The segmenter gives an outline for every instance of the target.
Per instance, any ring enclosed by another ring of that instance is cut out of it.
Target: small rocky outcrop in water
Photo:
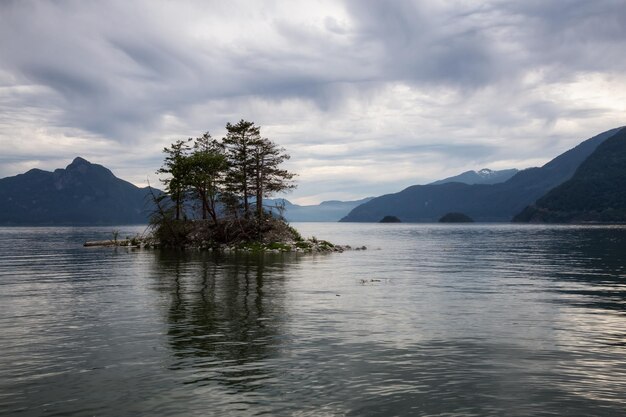
[[[401,221],[398,217],[389,215],[387,215],[380,220],[379,223],[401,223]]]
[[[441,223],[471,223],[475,221],[468,216],[462,213],[455,212],[451,212],[446,214],[439,219],[440,224]]]

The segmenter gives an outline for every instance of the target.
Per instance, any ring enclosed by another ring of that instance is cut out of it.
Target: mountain
[[[491,185],[483,184],[468,185],[456,182],[440,184],[418,185],[409,187],[400,192],[379,197],[357,207],[341,220],[345,222],[375,222],[387,215],[394,215],[404,222],[436,222],[440,217],[449,212],[462,212],[478,222],[508,222],[517,214],[551,189],[571,178],[578,167],[604,141],[618,132],[622,128],[616,128],[600,134],[583,142],[574,148],[560,155],[541,167],[522,170],[505,182]]]
[[[118,178],[109,170],[101,165],[93,164],[83,158],[77,157],[64,169],[58,169],[53,172],[37,169],[33,169],[23,174],[0,179],[0,225],[79,225],[130,224],[147,223],[150,207],[150,194],[148,188],[139,188],[132,184]]]
[[[595,222],[626,222],[626,127],[600,145],[579,167],[572,178],[548,192],[533,205],[528,207],[513,219],[517,222],[537,222],[560,223]]]
[[[352,201],[340,201],[336,200],[324,201],[317,205],[300,205],[294,204],[285,199],[278,199],[268,201],[270,206],[283,201],[285,209],[283,216],[290,222],[334,222],[338,221],[347,215],[352,209],[373,199],[375,197],[369,197],[363,199]],[[495,171],[488,169],[482,169],[479,171],[468,171],[456,176],[437,181],[433,184],[452,182],[459,182],[469,184],[491,184],[505,181],[519,171],[515,169]]]
[[[325,201],[317,205],[296,205],[284,199],[266,200],[266,205],[270,207],[283,203],[285,209],[283,214],[286,219],[291,222],[334,222],[338,221],[349,213],[354,208],[373,199],[375,197],[370,197],[359,200],[353,201],[339,201],[335,200]]]
[[[516,169],[510,169],[494,171],[487,168],[484,168],[478,171],[467,171],[455,176],[433,182],[431,185],[436,185],[453,182],[458,182],[471,185],[476,184],[494,184],[504,182],[506,181],[520,171]]]

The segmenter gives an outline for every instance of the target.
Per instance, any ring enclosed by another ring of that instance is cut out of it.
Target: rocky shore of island
[[[367,250],[366,246],[339,245],[315,237],[303,238],[299,232],[282,220],[269,218],[266,222],[261,233],[257,233],[248,227],[239,228],[238,233],[227,234],[221,229],[216,229],[214,225],[205,221],[189,221],[167,224],[160,224],[145,235],[129,236],[123,239],[118,239],[117,232],[112,232],[114,239],[88,241],[84,243],[83,247],[120,247],[150,249],[162,248],[166,249],[199,250],[228,253],[245,252],[282,253],[323,253],[342,252],[350,250]]]
[[[267,243],[257,242],[243,242],[235,244],[223,244],[215,245],[209,242],[199,242],[195,244],[189,244],[180,249],[193,250],[203,250],[211,252],[215,251],[224,253],[247,252],[286,253],[321,253],[342,252],[350,250],[367,250],[366,246],[353,247],[349,245],[337,245],[327,241],[312,238],[299,241],[279,242],[271,242]],[[157,249],[163,247],[160,243],[152,238],[135,237],[130,239],[87,241],[82,245],[85,247],[119,247],[149,249]]]

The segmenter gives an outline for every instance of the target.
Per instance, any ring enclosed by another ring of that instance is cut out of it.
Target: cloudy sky
[[[5,1],[0,2],[0,177],[18,174],[34,167],[50,170],[67,165],[77,155],[110,168],[117,175],[139,185],[157,181],[154,171],[160,167],[162,148],[175,140],[208,132],[222,138],[225,124],[244,118],[262,126],[262,134],[284,146],[292,156],[288,168],[298,173],[299,188],[287,198],[305,204],[328,199],[352,199],[398,191],[409,185],[425,183],[470,169],[522,168],[540,165],[588,137],[626,123],[626,0],[379,1],[375,0],[331,1]]]

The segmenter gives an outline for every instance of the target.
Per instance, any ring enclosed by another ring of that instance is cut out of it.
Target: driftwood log
[[[85,247],[102,246],[126,246],[130,245],[130,240],[126,239],[122,239],[124,240],[111,240],[93,241],[89,241],[85,242],[83,246]]]

